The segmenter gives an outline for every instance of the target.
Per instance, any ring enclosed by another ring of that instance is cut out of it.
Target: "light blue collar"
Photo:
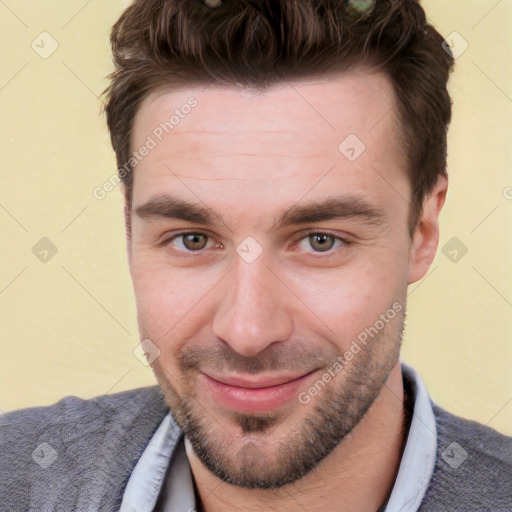
[[[422,501],[431,478],[435,465],[437,449],[437,428],[430,398],[426,386],[417,372],[410,366],[402,362],[402,373],[409,382],[414,406],[413,414],[406,444],[395,483],[386,507],[386,512],[416,512]]]

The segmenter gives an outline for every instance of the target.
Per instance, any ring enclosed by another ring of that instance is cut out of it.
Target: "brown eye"
[[[312,248],[316,251],[321,252],[327,251],[333,248],[336,240],[332,235],[319,233],[317,234],[313,234],[308,236],[309,243]]]
[[[187,249],[191,251],[196,251],[204,249],[206,247],[208,240],[208,236],[198,233],[191,233],[183,235],[177,238],[182,238],[183,246]]]

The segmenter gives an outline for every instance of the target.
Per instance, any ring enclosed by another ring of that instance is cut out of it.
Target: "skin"
[[[408,223],[410,190],[403,151],[396,135],[395,99],[390,81],[382,74],[359,70],[332,77],[276,86],[262,93],[238,87],[208,86],[148,95],[136,115],[131,141],[132,149],[141,147],[154,129],[193,95],[199,104],[135,167],[128,258],[135,292],[141,339],[150,339],[161,352],[151,365],[173,414],[186,434],[186,450],[203,510],[376,510],[392,491],[408,427],[404,419],[403,388],[399,354],[408,285],[424,277],[434,257],[438,241],[438,217],[446,195],[447,181],[442,177],[424,203],[422,215],[411,239]],[[403,308],[343,366],[342,370],[305,405],[295,397],[273,410],[237,411],[218,402],[205,384],[204,373],[219,377],[233,375],[264,377],[293,372],[307,373],[297,392],[306,392],[368,327],[396,305]],[[340,217],[275,226],[285,210],[293,207],[320,204],[335,197],[349,203]],[[147,202],[166,194],[206,209],[217,221],[211,225],[176,217],[157,215]],[[348,134],[356,134],[367,148],[355,161],[349,161],[337,148]],[[263,251],[250,264],[236,250],[241,243],[244,249]],[[373,214],[354,214],[354,198]],[[200,233],[199,239],[178,237],[185,233]],[[309,237],[313,233],[327,233],[325,238]],[[244,245],[251,236],[258,245]]]

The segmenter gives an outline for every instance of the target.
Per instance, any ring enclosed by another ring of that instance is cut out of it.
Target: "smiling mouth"
[[[244,375],[220,376],[213,376],[205,373],[209,378],[218,382],[226,385],[249,389],[264,389],[286,384],[310,374],[316,370],[311,370],[313,371],[290,374],[261,376]]]
[[[212,376],[200,371],[199,380],[204,387],[207,395],[224,408],[231,410],[250,412],[272,410],[291,402],[296,399],[299,391],[316,370],[307,372],[260,376],[248,375]]]

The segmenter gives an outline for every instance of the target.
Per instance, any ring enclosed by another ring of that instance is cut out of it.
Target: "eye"
[[[169,243],[178,249],[185,251],[199,251],[205,249],[207,246],[209,241],[209,237],[202,233],[183,233],[175,236],[170,239]]]
[[[307,250],[311,250],[308,248],[312,248],[314,252],[326,252],[338,247],[343,243],[343,240],[335,236],[328,233],[311,233],[306,237],[301,240],[299,244],[302,249]]]

